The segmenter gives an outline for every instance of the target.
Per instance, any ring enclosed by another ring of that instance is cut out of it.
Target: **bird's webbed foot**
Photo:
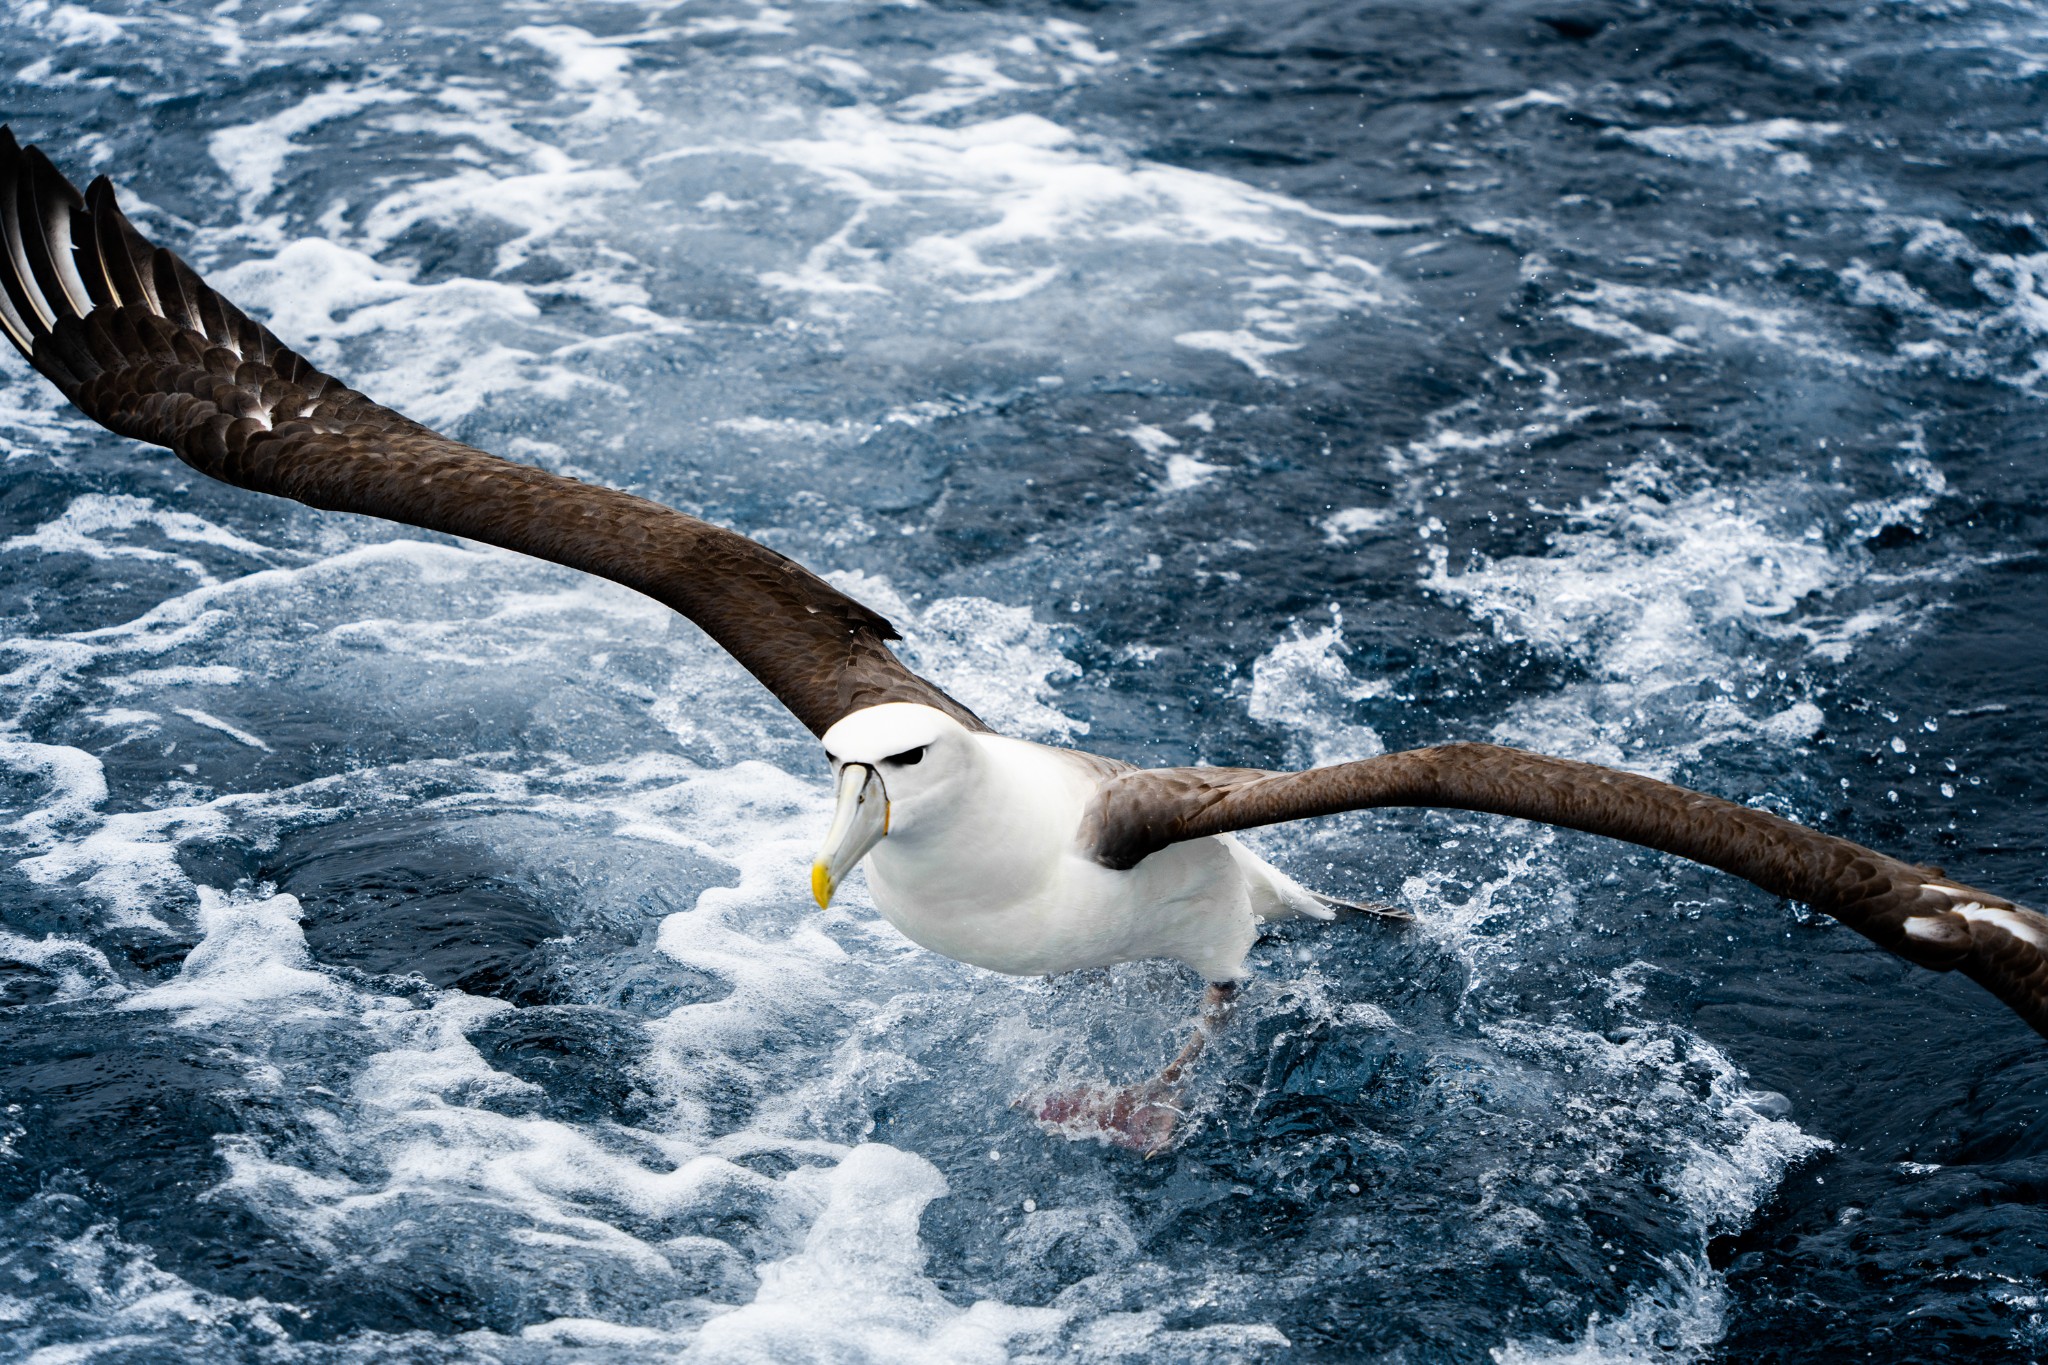
[[[1026,1101],[1043,1132],[1073,1140],[1092,1140],[1153,1156],[1170,1145],[1182,1113],[1179,1088],[1156,1079],[1139,1084],[1118,1086],[1107,1082],[1091,1082],[1028,1097]]]
[[[1030,1108],[1043,1131],[1072,1140],[1095,1140],[1153,1157],[1168,1148],[1184,1115],[1181,1079],[1205,1048],[1207,1041],[1229,1021],[1236,989],[1232,983],[1210,984],[1192,1038],[1158,1076],[1140,1084],[1119,1086],[1108,1082],[1087,1082],[1067,1088],[1025,1097],[1018,1105]]]

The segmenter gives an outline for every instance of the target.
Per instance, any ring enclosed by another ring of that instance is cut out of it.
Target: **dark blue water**
[[[916,662],[1001,726],[1146,762],[1310,763],[1451,738],[1496,739],[1643,769],[1774,808],[2038,905],[2048,898],[2038,739],[2047,723],[2048,15],[2034,4],[966,4],[33,5],[0,18],[0,113],[76,175],[112,174],[140,223],[325,366],[470,442],[718,517],[827,571],[901,624]],[[95,429],[16,365],[1,388],[0,1353],[32,1361],[2033,1360],[2048,1350],[2048,1049],[1974,985],[1914,971],[1798,908],[1660,856],[1473,816],[1391,813],[1259,834],[1256,846],[1312,886],[1410,905],[1420,925],[1288,926],[1263,948],[1239,1027],[1202,1065],[1188,1140],[1157,1161],[1042,1136],[1011,1100],[1049,1082],[1142,1075],[1175,1047],[1198,983],[1160,965],[1017,983],[912,950],[851,894],[821,916],[803,877],[827,810],[816,746],[695,630],[627,592],[511,556],[241,494]]]

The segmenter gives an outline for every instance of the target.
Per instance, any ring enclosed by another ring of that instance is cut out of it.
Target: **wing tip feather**
[[[0,237],[4,237],[4,253],[0,253],[0,327],[28,361],[71,395],[83,379],[65,366],[79,359],[80,346],[47,346],[60,322],[85,316],[98,304],[78,265],[79,230],[90,223],[84,197],[37,145],[21,143],[10,125],[0,124]]]

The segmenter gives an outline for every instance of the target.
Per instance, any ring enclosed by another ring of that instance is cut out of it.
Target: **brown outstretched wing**
[[[443,437],[320,372],[205,284],[178,256],[149,242],[124,217],[104,176],[81,195],[35,147],[22,148],[0,127],[0,326],[17,349],[85,414],[120,434],[169,448],[192,467],[219,480],[326,509],[362,513],[496,545],[600,575],[645,593],[694,621],[773,692],[816,735],[853,710],[893,700],[931,704],[976,729],[986,729],[966,708],[906,668],[885,645],[898,634],[886,620],[771,549],[733,532],[634,496],[501,459]]]
[[[1126,869],[1169,844],[1252,827],[1378,806],[1451,808],[1523,818],[1627,841],[1720,868],[1776,894],[1808,903],[1911,962],[1937,970],[1959,970],[1990,990],[2037,1030],[2048,1036],[2048,918],[1993,894],[1956,883],[1937,870],[1915,866],[1758,810],[1627,772],[1486,744],[1449,744],[1302,772],[1193,768],[1133,771],[1106,782],[1084,820],[1081,839],[1099,863]]]

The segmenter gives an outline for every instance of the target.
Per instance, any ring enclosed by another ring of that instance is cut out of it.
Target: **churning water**
[[[139,222],[324,366],[477,446],[639,491],[774,543],[895,618],[915,662],[1000,726],[1149,763],[1303,764],[1454,738],[1490,738],[1643,769],[1777,809],[2040,905],[2048,896],[2038,742],[2048,724],[2048,11],[1994,0],[989,3],[21,1],[0,17],[1,113],[76,176],[112,174]],[[1043,1136],[1011,1100],[1051,1081],[1143,1075],[1175,1047],[1199,983],[1155,964],[1047,982],[1002,980],[911,949],[850,893],[820,915],[804,875],[828,808],[817,746],[694,628],[626,591],[510,555],[236,492],[95,428],[16,364],[0,387],[0,819],[0,1352],[65,1361],[1390,1361],[2029,1359],[2048,1349],[2048,1051],[1974,985],[1923,973],[1741,883],[1641,851],[1480,817],[1393,812],[1256,834],[1257,847],[1320,889],[1410,905],[1418,927],[1291,925],[1264,946],[1239,1026],[1200,1068],[1188,1140],[1158,1161]]]

